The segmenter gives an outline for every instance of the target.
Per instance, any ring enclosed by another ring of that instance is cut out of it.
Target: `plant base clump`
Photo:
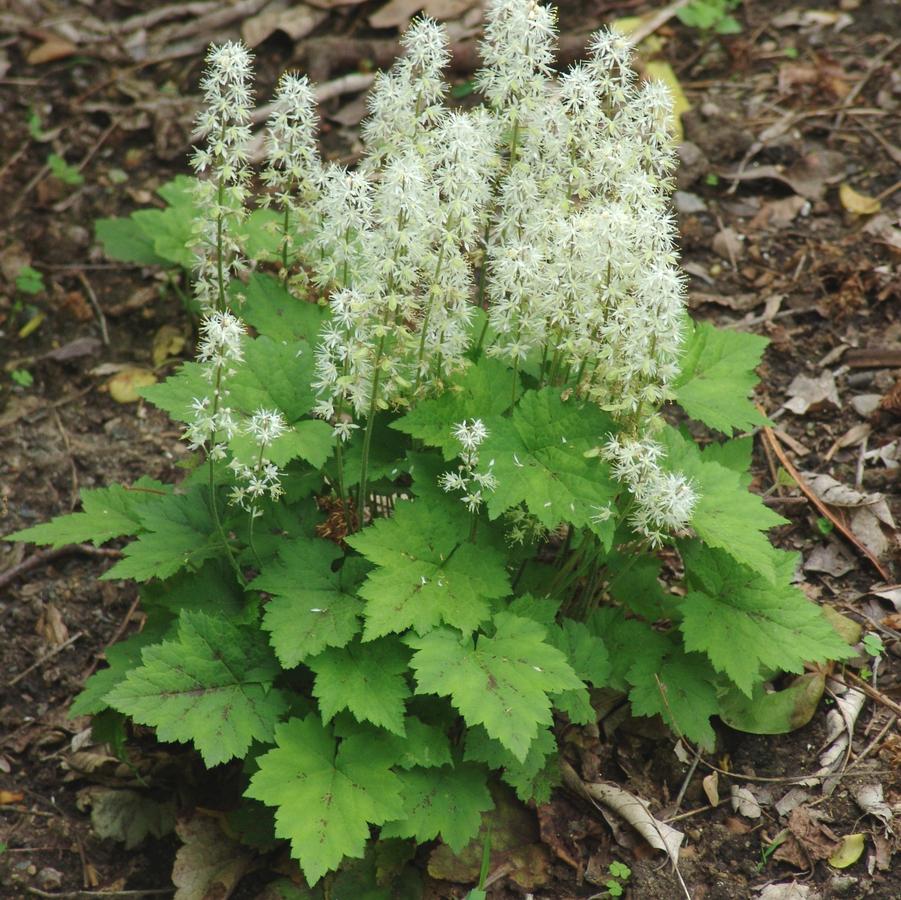
[[[130,253],[172,260],[173,235],[187,231],[199,328],[198,358],[143,394],[183,425],[195,466],[177,487],[148,481],[84,492],[83,511],[18,533],[13,538],[55,544],[134,537],[105,578],[140,581],[146,627],[108,652],[108,668],[90,677],[72,712],[117,715],[155,728],[160,740],[192,743],[208,766],[243,760],[247,820],[287,842],[311,885],[378,839],[442,840],[457,851],[476,835],[499,778],[524,801],[546,802],[558,779],[559,725],[593,723],[591,687],[624,692],[637,716],[660,716],[680,737],[711,750],[714,715],[739,722],[775,675],[850,653],[827,619],[793,584],[796,558],[772,547],[765,532],[784,521],[748,491],[751,439],[730,437],[765,422],[748,399],[765,340],[692,322],[686,314],[669,202],[675,158],[666,89],[636,80],[625,41],[613,31],[595,35],[586,60],[556,75],[554,14],[533,0],[497,0],[489,5],[478,85],[484,104],[467,112],[446,105],[447,34],[429,18],[415,22],[404,37],[405,55],[375,82],[363,135],[367,152],[353,172],[319,159],[313,93],[305,79],[287,73],[279,82],[257,198],[247,154],[252,103],[250,55],[238,43],[212,48],[203,82],[205,145],[192,156],[197,177],[169,187],[170,209],[126,223]],[[662,414],[674,407],[727,438],[702,447]],[[660,547],[676,572],[664,587]],[[109,247],[117,230],[107,223],[98,230]]]

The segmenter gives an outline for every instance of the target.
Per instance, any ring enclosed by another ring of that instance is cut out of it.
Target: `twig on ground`
[[[80,270],[77,273],[77,277],[85,289],[91,304],[97,316],[98,321],[104,346],[110,346],[110,341],[108,329],[105,317],[102,308],[90,282],[84,272]]]
[[[676,15],[680,9],[687,5],[692,0],[676,0],[658,12],[654,14],[625,37],[631,46],[636,46]]]
[[[886,46],[883,50],[870,60],[867,70],[842,100],[840,109],[833,122],[831,131],[835,133],[841,126],[847,112],[847,108],[851,106],[866,84],[884,62],[901,44],[901,39],[896,39]]]
[[[788,458],[781,446],[779,440],[771,428],[765,426],[760,430],[763,436],[783,466],[795,481],[803,492],[820,513],[834,525],[837,530],[867,558],[885,581],[891,581],[891,575],[869,548],[862,543],[851,530],[816,494],[806,482],[797,469]]]
[[[77,632],[64,642],[51,650],[13,678],[6,682],[6,687],[12,687],[33,671],[54,657],[59,653],[74,643],[83,636],[84,632]]]
[[[36,568],[68,555],[76,553],[105,558],[118,559],[123,555],[120,550],[113,548],[95,547],[89,544],[71,544],[66,546],[38,551],[28,557],[21,562],[0,573],[0,590],[4,589],[18,578]]]
[[[168,895],[174,893],[175,888],[139,889],[108,891],[76,890],[61,892],[49,892],[30,886],[25,886],[25,890],[31,895],[43,898],[60,898],[60,900],[92,900],[92,898],[130,898],[135,897]]]
[[[884,693],[876,689],[863,679],[852,672],[846,669],[843,676],[855,685],[854,686],[872,699],[880,703],[890,710],[897,716],[901,716],[901,704],[894,701]]]

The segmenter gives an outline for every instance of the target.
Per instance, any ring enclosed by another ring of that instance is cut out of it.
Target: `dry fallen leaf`
[[[35,47],[27,54],[26,59],[29,65],[39,65],[73,56],[77,51],[77,47],[71,42],[59,37],[50,35],[43,43]]]
[[[876,198],[865,195],[855,190],[846,183],[842,183],[839,187],[839,198],[842,205],[845,210],[855,215],[859,215],[863,216],[876,214],[881,208],[881,202]]]
[[[160,327],[154,336],[152,347],[152,360],[155,367],[159,366],[167,360],[178,355],[184,347],[186,342],[185,336],[180,328],[167,324]]]
[[[742,259],[745,253],[744,237],[731,227],[725,227],[714,236],[712,243],[712,248],[717,255],[733,264]]]
[[[762,888],[758,896],[759,900],[819,900],[821,894],[808,885],[795,882],[790,883],[770,884]]]
[[[18,803],[24,800],[24,793],[16,791],[11,791],[3,789],[0,789],[0,805],[6,805]]]
[[[369,24],[375,28],[405,28],[413,16],[421,11],[426,15],[437,20],[442,21],[456,18],[473,6],[476,0],[388,0],[390,1],[369,16]]]
[[[829,371],[825,371],[815,378],[804,375],[799,375],[794,378],[787,390],[789,399],[784,403],[784,407],[801,416],[811,410],[817,411],[829,405],[840,408],[841,404],[836,385],[834,375]]]
[[[762,812],[759,802],[749,788],[736,785],[732,785],[731,790],[731,801],[733,810],[748,818],[761,818]]]
[[[301,5],[294,5],[288,0],[275,0],[255,16],[245,19],[241,26],[241,36],[250,47],[256,47],[276,31],[281,31],[296,41],[308,36],[324,19],[327,13]]]
[[[817,545],[803,564],[804,571],[813,572],[822,572],[835,577],[839,577],[855,569],[857,564],[855,558],[848,553],[840,543],[833,541],[826,544]]]
[[[247,870],[253,858],[249,850],[225,835],[213,818],[196,814],[192,819],[177,821],[176,832],[184,844],[177,852],[171,880],[176,887],[175,900],[208,900],[213,897],[222,900],[230,896],[236,886]]]
[[[62,646],[69,638],[68,628],[63,621],[61,613],[55,605],[48,603],[43,607],[36,625],[36,632],[52,647]]]
[[[711,806],[717,806],[719,803],[718,780],[718,772],[713,772],[702,778],[702,788]]]
[[[111,398],[118,403],[130,403],[137,402],[140,398],[139,389],[156,383],[157,379],[153,372],[147,369],[139,367],[126,367],[111,378],[107,383]]]
[[[864,493],[841,483],[827,474],[801,472],[813,492],[824,504],[843,510],[849,518],[848,525],[856,538],[877,558],[885,557],[890,546],[890,540],[886,533],[886,528],[892,534],[895,529],[895,524],[889,507],[884,495],[876,492]]]
[[[851,786],[851,792],[857,805],[866,813],[877,818],[889,829],[894,817],[892,809],[884,800],[883,787],[878,782]]]

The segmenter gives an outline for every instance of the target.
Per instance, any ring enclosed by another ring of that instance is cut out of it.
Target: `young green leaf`
[[[398,775],[403,783],[402,796],[404,815],[381,826],[381,838],[391,837],[412,838],[421,843],[440,837],[457,854],[478,833],[481,822],[481,814],[494,806],[486,784],[487,773],[483,767],[474,763],[461,762],[436,769],[413,768]]]
[[[659,438],[667,451],[666,465],[674,472],[681,472],[693,480],[699,498],[691,520],[691,525],[703,542],[712,547],[723,549],[739,562],[752,568],[771,580],[776,579],[778,555],[763,532],[788,521],[764,505],[761,499],[743,486],[742,477],[738,472],[721,464],[700,451],[696,445],[670,426],[661,431]]]
[[[359,632],[363,603],[356,595],[356,590],[368,566],[359,559],[349,558],[334,572],[332,566],[342,553],[337,546],[323,540],[302,539],[283,544],[279,552],[279,561],[266,566],[249,587],[273,594],[273,598],[265,607],[262,627],[270,633],[270,641],[284,668],[291,668],[330,647],[343,647]]]
[[[137,722],[156,727],[159,740],[192,742],[209,767],[246,754],[252,740],[271,742],[276,723],[286,710],[287,704],[283,693],[271,686],[280,669],[263,636],[258,630],[237,627],[223,618],[217,618],[198,612],[183,611],[180,617],[177,638],[142,649],[142,666],[135,669],[105,697],[111,707],[129,715]]]
[[[680,625],[687,649],[706,653],[716,670],[727,675],[748,698],[765,669],[802,673],[805,663],[847,658],[854,654],[817,607],[790,583],[797,563],[795,555],[776,550],[777,579],[772,583],[751,570],[738,564],[727,554],[692,541],[681,548],[690,590],[681,602],[683,619]]]
[[[563,653],[545,641],[546,630],[536,622],[506,613],[499,613],[494,618],[496,629],[494,636],[480,635],[474,646],[470,639],[461,640],[457,632],[444,627],[408,641],[416,651],[411,662],[418,684],[417,693],[431,693],[450,697],[469,725],[483,724],[490,736],[497,739],[520,761],[524,760],[540,726],[552,723],[550,694],[585,687],[567,661]]]
[[[745,431],[768,422],[748,398],[759,380],[755,372],[769,339],[753,334],[726,329],[719,329],[706,322],[694,323],[685,345],[681,373],[675,385],[676,399],[688,415],[719,431],[731,435],[734,430]]]
[[[313,885],[328,871],[336,869],[345,856],[360,858],[364,854],[371,824],[377,825],[404,815],[401,799],[402,783],[389,767],[393,761],[378,744],[363,736],[352,735],[344,739],[338,747],[331,729],[323,726],[317,715],[310,715],[303,719],[292,719],[276,728],[276,747],[258,759],[259,769],[251,780],[245,795],[276,808],[276,835],[291,841],[292,854],[299,861],[308,882]]]
[[[395,638],[383,638],[362,645],[358,640],[340,649],[331,648],[314,657],[306,659],[306,664],[316,675],[312,694],[317,698],[324,723],[330,721],[339,710],[348,709],[359,722],[367,721],[400,735],[404,734],[405,702],[410,693],[405,677],[409,664],[409,651]]]
[[[377,567],[368,577],[358,594],[366,600],[364,640],[411,628],[423,635],[442,621],[470,634],[491,614],[491,600],[503,598],[511,592],[502,554],[480,538],[476,544],[469,541],[465,518],[445,518],[440,509],[413,502],[399,502],[392,517],[380,519],[372,526],[348,539],[348,543]]]
[[[159,501],[170,489],[150,479],[141,479],[131,488],[116,484],[105,488],[81,491],[82,511],[57,517],[49,522],[27,528],[6,536],[5,540],[26,541],[58,548],[69,544],[89,541],[98,546],[116,537],[135,535],[146,529],[139,515],[141,510],[146,506]]]
[[[486,422],[490,434],[480,449],[482,464],[493,461],[493,470],[498,482],[497,488],[488,496],[487,505],[492,518],[521,503],[546,527],[553,528],[564,521],[579,527],[590,525],[595,514],[619,493],[620,487],[610,478],[608,466],[597,458],[585,456],[613,429],[612,420],[596,407],[561,399],[559,389],[547,388],[541,391],[528,391],[521,399],[510,418],[495,417]]]

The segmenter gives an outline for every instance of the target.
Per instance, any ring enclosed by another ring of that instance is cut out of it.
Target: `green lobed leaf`
[[[142,630],[126,639],[113,644],[104,651],[107,667],[94,672],[87,680],[69,709],[68,714],[70,718],[83,715],[95,715],[108,708],[107,695],[117,686],[124,681],[130,671],[141,666],[142,659],[141,654],[144,649],[162,640],[170,629],[169,622],[155,622],[151,619]]]
[[[460,852],[467,843],[478,833],[481,822],[481,814],[494,806],[486,784],[487,773],[482,766],[471,762],[461,762],[439,768],[413,768],[400,774],[404,815],[381,826],[381,837],[413,838],[421,844],[439,837],[456,852]]]
[[[405,702],[410,693],[405,676],[409,667],[409,651],[395,638],[383,638],[363,644],[358,640],[340,649],[331,648],[314,657],[306,659],[305,663],[316,675],[312,694],[317,698],[324,723],[330,721],[337,712],[347,708],[360,723],[366,721],[402,736],[405,729]]]
[[[714,750],[715,736],[709,718],[718,712],[718,706],[714,672],[709,662],[703,655],[685,652],[679,642],[670,634],[662,634],[646,627],[642,641],[632,647],[633,661],[626,676],[631,686],[629,697],[634,714],[648,716],[659,715],[677,734],[682,735],[709,751]]]
[[[145,528],[140,517],[140,511],[149,505],[159,501],[169,488],[148,478],[142,478],[131,487],[115,484],[104,488],[81,491],[82,511],[56,517],[49,522],[33,526],[8,535],[3,539],[14,541],[26,541],[58,548],[74,543],[90,541],[96,546],[117,537],[139,534]]]
[[[776,551],[777,578],[772,582],[762,578],[758,573],[736,563],[727,553],[690,541],[681,547],[689,589],[681,603],[682,615],[680,626],[687,650],[706,653],[716,670],[725,674],[749,698],[761,680],[763,670],[779,670],[798,674],[804,671],[804,663],[848,658],[854,652],[840,637],[818,606],[807,599],[791,582],[798,555]]]
[[[688,415],[715,429],[730,435],[736,430],[749,430],[769,422],[748,399],[759,379],[755,372],[769,339],[752,334],[728,329],[719,329],[706,322],[694,323],[683,352],[681,373],[675,384],[676,399]]]
[[[546,728],[540,729],[536,738],[532,743],[525,759],[520,761],[498,741],[491,738],[482,726],[476,726],[467,730],[464,758],[485,763],[489,768],[502,770],[502,780],[513,787],[520,800],[541,805],[550,799],[551,791],[560,781],[557,743],[553,732]]]
[[[145,581],[154,578],[164,579],[187,567],[197,567],[207,560],[214,558],[221,552],[221,541],[215,534],[211,513],[201,490],[196,488],[187,494],[173,494],[158,498],[157,502],[141,507],[138,514],[143,530],[136,539],[123,549],[123,558],[100,577],[104,580],[131,578],[137,581]]]
[[[284,668],[291,668],[330,647],[343,647],[359,632],[363,603],[355,594],[368,565],[357,558],[349,558],[334,572],[333,566],[342,553],[337,546],[324,540],[303,539],[284,543],[279,550],[279,561],[268,565],[250,585],[251,589],[269,592],[274,596],[265,606],[262,628],[270,633],[270,642]]]
[[[339,713],[333,721],[334,734],[338,737],[360,736],[378,744],[393,761],[394,766],[401,769],[441,767],[452,763],[449,740],[445,728],[427,723],[412,715],[405,716],[402,734],[391,733],[379,728],[359,722],[347,713]]]
[[[380,519],[347,542],[377,567],[368,577],[358,594],[366,600],[364,641],[410,628],[423,635],[442,621],[465,632],[473,632],[491,613],[491,601],[505,597],[511,591],[502,553],[489,545],[483,537],[471,544],[465,520],[442,517],[440,509],[419,502],[398,502],[393,517]]]
[[[180,616],[177,637],[143,649],[141,666],[133,671],[105,697],[109,705],[142,724],[156,727],[159,740],[193,742],[208,767],[245,756],[253,740],[268,742],[273,739],[275,724],[288,708],[284,695],[272,685],[280,670],[261,632],[253,628],[241,628],[224,619],[185,610]]]
[[[487,498],[487,508],[492,519],[521,503],[547,528],[553,528],[563,521],[578,527],[599,528],[605,538],[613,537],[611,529],[593,524],[592,517],[619,493],[620,487],[611,479],[608,466],[597,457],[585,457],[614,427],[609,416],[594,406],[561,399],[559,390],[551,388],[525,393],[509,418],[493,417],[487,423],[489,435],[480,449],[480,458],[483,469],[490,460],[499,485]]]
[[[276,835],[291,841],[292,855],[299,861],[307,881],[314,885],[326,872],[336,869],[345,856],[361,858],[364,854],[371,826],[403,816],[401,797],[402,782],[390,769],[393,759],[365,735],[351,735],[337,744],[331,729],[323,726],[318,716],[310,715],[303,719],[293,718],[276,728],[275,739],[277,746],[258,759],[259,769],[251,780],[245,795],[276,808]]]
[[[524,760],[541,726],[552,724],[550,694],[584,687],[561,651],[546,642],[546,629],[534,621],[507,613],[498,613],[494,618],[495,636],[480,635],[475,644],[468,638],[461,641],[459,633],[446,628],[435,629],[422,637],[407,639],[416,651],[411,661],[418,684],[417,693],[430,693],[450,697],[470,727],[482,723],[490,736],[497,739],[520,761]]]
[[[709,456],[699,450],[695,444],[671,427],[665,427],[658,437],[667,450],[666,466],[674,472],[681,472],[692,479],[699,498],[692,517],[691,525],[701,540],[709,546],[725,550],[735,559],[772,580],[777,578],[778,554],[771,545],[765,533],[769,529],[788,521],[764,505],[760,497],[746,490],[740,473],[717,462],[723,451],[716,450]]]
[[[156,265],[164,266],[169,261],[155,252],[153,239],[140,224],[129,218],[114,217],[97,219],[94,224],[96,238],[102,245],[106,256],[111,259],[138,264],[143,266]]]
[[[295,297],[285,289],[279,280],[270,275],[257,272],[252,274],[245,285],[236,283],[234,289],[243,295],[244,301],[240,308],[242,318],[258,332],[276,341],[292,343],[303,339],[312,349],[316,345],[319,330],[327,315],[327,308]]]
[[[607,647],[584,623],[565,618],[548,630],[547,640],[565,655],[577,676],[585,682],[597,687],[605,686],[610,676],[611,668]],[[567,714],[572,723],[585,724],[595,721],[596,716],[585,684],[577,688],[553,695],[554,707]]]
[[[393,423],[391,427],[420,440],[427,445],[441,448],[445,460],[452,460],[460,454],[460,444],[452,434],[454,425],[472,417],[474,410],[483,418],[498,415],[509,407],[512,399],[511,392],[498,390],[498,385],[506,382],[512,384],[512,372],[507,365],[494,358],[483,356],[478,362],[470,366],[456,383],[437,398],[422,400],[408,413]]]

